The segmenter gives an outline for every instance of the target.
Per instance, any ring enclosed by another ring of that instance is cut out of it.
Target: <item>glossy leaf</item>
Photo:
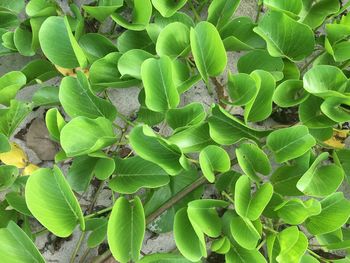
[[[252,99],[254,99],[257,94],[258,90],[255,80],[249,75],[245,73],[238,73],[240,74],[232,75],[234,74],[229,74],[228,79],[228,92],[234,106],[235,105],[240,106],[248,104]]]
[[[215,25],[219,28],[225,25],[229,20],[237,8],[240,3],[240,0],[213,0],[208,9],[208,15],[207,20],[211,23]]]
[[[294,20],[287,15],[280,12],[272,11],[265,15],[254,30],[258,34],[266,41],[267,49],[272,56],[279,57],[286,57],[294,61],[299,61],[308,56],[312,53],[315,44],[314,37],[312,30],[307,26]]]
[[[307,127],[302,125],[277,130],[273,132],[268,136],[266,141],[267,145],[274,154],[277,162],[281,163],[298,157],[302,155],[308,151],[312,147],[316,144],[316,142],[312,135],[310,135]]]
[[[19,174],[19,171],[17,167],[12,165],[1,165],[0,168],[0,190],[5,190],[11,186],[15,181]]]
[[[156,10],[157,9],[163,17],[170,17],[172,16],[180,9],[186,4],[187,0],[173,1],[175,0],[164,2],[166,1],[162,1],[152,0],[152,3]]]
[[[130,201],[123,197],[119,197],[115,203],[108,222],[107,234],[109,247],[115,259],[122,263],[128,262],[131,260],[135,261],[139,259],[141,247],[145,231],[145,219],[144,212],[141,201],[138,197]]]
[[[307,99],[309,95],[303,88],[303,82],[300,80],[286,80],[277,87],[275,91],[273,96],[273,100],[277,105],[281,107],[286,107],[284,108],[295,106],[301,103]]]
[[[217,30],[211,23],[203,21],[197,24],[195,28],[191,28],[190,37],[191,48],[196,65],[201,75],[203,80],[207,83],[209,78],[216,76],[222,73],[226,67],[227,61],[227,57],[225,49],[223,43]]]
[[[58,167],[54,167],[53,170],[46,168],[39,169],[32,174],[27,181],[25,195],[27,206],[36,219],[50,231],[60,237],[66,237],[72,234],[73,231],[79,222],[82,231],[85,229],[85,224],[81,208],[68,183],[61,172]]]
[[[75,118],[68,123],[63,127],[61,131],[60,138],[61,145],[63,149],[69,157],[73,156],[77,156],[87,154],[100,150],[116,142],[116,138],[114,132],[112,124],[108,119],[101,117],[94,119],[92,119],[85,117],[80,116]]]
[[[109,16],[114,13],[117,9],[124,5],[122,0],[114,0],[110,1],[106,0],[101,0],[103,1],[99,1],[99,5],[96,6],[92,6],[84,5],[83,8],[87,13],[98,20],[102,22],[103,21]]]
[[[169,177],[167,173],[159,166],[151,162],[145,160],[137,156],[125,159],[116,159],[116,168],[115,172],[116,176],[110,180],[109,185],[111,189],[119,193],[131,194],[137,192],[141,188],[157,188],[165,185],[169,183]]]
[[[122,77],[127,76],[129,76],[137,79],[141,79],[141,66],[144,61],[155,56],[141,49],[131,49],[123,54],[119,59],[118,62],[118,69]]]
[[[0,104],[5,104],[3,105],[9,106],[11,100],[14,99],[19,89],[21,89],[26,83],[26,77],[22,72],[18,71],[12,71],[0,77]]]

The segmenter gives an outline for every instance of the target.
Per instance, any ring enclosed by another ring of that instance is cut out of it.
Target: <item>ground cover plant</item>
[[[240,0],[124,0],[99,0],[80,6],[71,1],[66,11],[55,0],[0,0],[0,55],[16,53],[33,58],[22,70],[9,72],[0,77],[0,190],[4,197],[0,203],[0,257],[2,262],[46,262],[34,243],[37,236],[49,232],[59,237],[69,237],[78,227],[82,232],[71,257],[73,263],[86,237],[89,249],[108,244],[94,262],[102,262],[111,256],[119,262],[205,262],[206,258],[215,257],[211,262],[276,262],[280,263],[349,262],[350,234],[348,223],[350,215],[350,201],[340,187],[347,187],[350,174],[350,150],[347,145],[350,116],[350,16],[346,15],[350,4],[334,0],[266,0],[256,2],[258,17],[240,17],[234,14],[240,4]],[[39,167],[30,162],[23,149],[12,141],[17,129],[30,113],[40,108],[47,110],[45,120],[50,139],[60,145],[53,166]],[[123,115],[112,102],[108,92],[112,89],[126,89],[139,86],[139,110],[130,116]],[[173,232],[177,250],[168,252],[145,255],[141,250],[146,231],[157,233]],[[83,209],[77,198],[97,181],[96,199],[103,187],[109,187],[113,206],[96,209],[93,201],[88,209]],[[217,101],[209,107],[200,101],[184,104],[182,98],[190,90],[201,83],[206,85],[208,94]],[[18,99],[17,94],[35,83],[38,87],[29,102]],[[47,81],[60,78],[60,86],[50,86]],[[108,31],[102,29],[107,22],[111,25]]]

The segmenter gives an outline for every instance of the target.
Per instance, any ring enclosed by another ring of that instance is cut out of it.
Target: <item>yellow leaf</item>
[[[345,143],[344,142],[348,136],[350,131],[348,130],[340,130],[334,129],[332,138],[329,139],[323,142],[328,146],[337,149],[341,149],[345,147]]]
[[[25,167],[22,173],[23,176],[27,175],[31,175],[35,170],[39,169],[39,167],[35,165],[30,163],[30,164]]]
[[[76,72],[81,69],[80,67],[73,69],[69,69],[60,67],[56,65],[55,66],[56,68],[62,75],[66,76],[70,76],[75,77],[77,76]],[[89,71],[88,69],[84,69],[82,70],[83,72],[86,76],[87,77],[89,77]]]
[[[0,154],[0,161],[7,165],[12,165],[17,167],[18,168],[23,168],[27,165],[28,159],[27,155],[25,153],[20,146],[15,143],[11,142],[13,143],[10,143],[11,147],[11,149],[9,152],[3,153]]]

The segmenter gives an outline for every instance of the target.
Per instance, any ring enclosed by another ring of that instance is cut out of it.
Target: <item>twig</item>
[[[76,257],[79,250],[86,235],[86,232],[82,232],[75,248],[72,254],[70,259],[70,263],[74,263]]]

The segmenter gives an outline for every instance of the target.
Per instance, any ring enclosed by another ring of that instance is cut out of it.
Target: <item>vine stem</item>
[[[320,52],[313,57],[306,63],[303,66],[300,70],[301,75],[303,75],[310,65],[312,63],[319,57],[325,53],[325,51],[321,51],[323,52]]]
[[[313,255],[314,257],[322,261],[327,263],[330,262],[332,262],[328,260],[319,255],[310,249],[308,248],[307,250],[309,254]]]
[[[97,216],[103,214],[112,210],[113,206],[111,206],[106,208],[105,208],[94,213],[88,215],[83,218],[85,219],[92,218]]]
[[[86,235],[86,234],[85,230],[84,232],[82,232],[75,248],[72,254],[70,259],[70,263],[74,263],[76,256],[82,244],[82,242],[84,239]]]

